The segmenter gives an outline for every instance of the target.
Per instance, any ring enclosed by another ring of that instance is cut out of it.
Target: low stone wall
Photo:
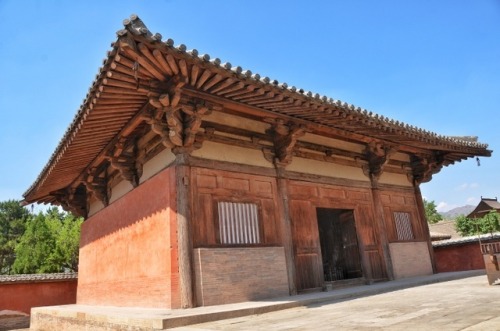
[[[196,281],[196,293],[198,306],[206,306],[256,300],[289,295],[289,292],[284,251],[283,247],[270,247],[238,248],[233,247],[229,248],[200,248],[194,250],[194,262]]]
[[[77,273],[62,273],[58,274],[37,274],[15,275],[8,275],[0,276],[0,316],[29,315],[32,307],[71,304],[76,304],[77,277]]]

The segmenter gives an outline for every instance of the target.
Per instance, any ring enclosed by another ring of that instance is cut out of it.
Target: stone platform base
[[[181,320],[176,322],[169,319],[169,310],[165,309],[152,309],[109,307],[104,307],[77,305],[67,305],[63,306],[54,306],[33,308],[31,312],[31,321],[30,330],[43,331],[62,330],[60,331],[71,330],[89,330],[102,331],[107,330],[126,331],[159,330],[163,330],[167,328],[167,320],[169,320],[168,328],[184,325]]]
[[[419,277],[399,279],[394,281],[336,289],[326,292],[316,292],[259,301],[250,301],[231,304],[172,310],[166,309],[136,308],[71,305],[31,308],[31,331],[90,331],[98,331],[111,330],[122,331],[163,330],[171,328],[225,319],[246,316],[302,306],[369,296],[401,289],[476,276],[484,276],[484,270],[445,273]]]
[[[173,310],[165,309],[143,308],[112,307],[77,305],[68,305],[32,308],[30,331],[36,331],[91,331],[123,331],[164,330],[177,327],[224,319],[268,312],[286,308],[294,307],[301,304],[294,301],[285,300],[276,302],[265,301],[261,302],[253,302],[187,309],[179,309]]]

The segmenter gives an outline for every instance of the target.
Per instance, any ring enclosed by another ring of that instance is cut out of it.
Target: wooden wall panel
[[[358,236],[360,237],[361,241],[364,246],[376,246],[378,243],[378,235],[374,220],[373,212],[371,206],[367,204],[358,204],[356,207],[355,219],[357,227]]]
[[[281,245],[281,228],[278,223],[280,209],[276,208],[277,194],[276,182],[274,178],[219,170],[193,167],[191,175],[192,195],[193,193],[192,218],[193,248],[219,246],[216,216],[216,201],[252,202],[258,205],[261,218],[262,233],[264,237],[262,244],[267,245]]]
[[[308,200],[312,197],[318,197],[318,185],[310,183],[289,181],[288,186],[289,198],[291,199],[304,200]]]
[[[392,209],[394,209],[389,206],[385,206],[383,207],[384,213],[384,219],[386,223],[386,229],[387,237],[389,242],[393,242],[397,240],[397,236],[396,229],[394,225],[394,219]]]
[[[193,203],[197,212],[195,217],[192,218],[192,222],[193,242],[194,247],[198,247],[204,243],[210,243],[214,244],[216,236],[214,224],[213,213],[213,203],[211,194],[199,194],[193,199]]]
[[[386,224],[387,236],[389,242],[398,242],[397,234],[394,223],[394,212],[404,212],[410,215],[413,233],[415,237],[415,241],[426,241],[428,234],[424,223],[422,223],[427,221],[419,216],[418,206],[416,200],[415,194],[413,190],[405,191],[395,191],[385,190],[381,195],[384,212],[384,216]]]
[[[319,187],[319,196],[324,197],[322,198],[342,199],[346,199],[346,193],[344,189],[336,188],[323,187]]]
[[[276,213],[276,204],[273,200],[269,199],[260,199],[262,211],[262,219],[264,238],[264,243],[278,243],[278,238],[281,238],[280,226],[277,224],[275,215]]]
[[[383,259],[379,251],[380,250],[369,250],[364,252],[369,262],[371,278],[372,281],[378,281],[387,279],[387,273],[385,264]]]

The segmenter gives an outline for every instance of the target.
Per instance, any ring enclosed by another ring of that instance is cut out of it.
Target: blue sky
[[[164,40],[168,38],[210,55],[282,82],[348,102],[382,115],[445,135],[476,135],[494,151],[492,158],[482,158],[480,167],[472,159],[444,168],[431,182],[421,186],[425,199],[435,201],[440,211],[467,204],[476,204],[481,197],[495,197],[500,195],[499,127],[497,116],[500,105],[500,0],[383,1],[257,1],[110,1],[0,0],[0,17],[2,33],[0,40],[0,200],[19,199],[36,178],[54,150],[83,100],[124,19],[136,12],[152,31],[161,33]]]

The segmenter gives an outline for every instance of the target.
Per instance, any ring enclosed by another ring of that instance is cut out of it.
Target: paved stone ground
[[[0,310],[0,331],[14,330],[17,329],[29,327],[30,319],[29,315],[21,312],[6,310]]]
[[[178,331],[225,330],[438,330],[442,331],[455,330],[500,330],[500,286],[488,286],[486,276],[478,276],[400,290],[366,297],[319,304],[262,314],[188,326],[172,329]]]

